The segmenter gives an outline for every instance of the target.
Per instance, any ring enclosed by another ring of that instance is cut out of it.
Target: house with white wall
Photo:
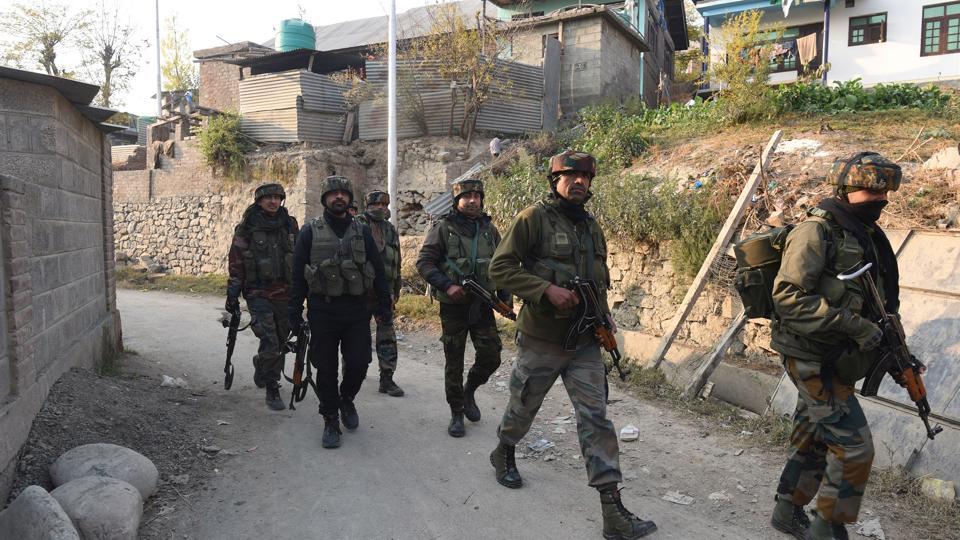
[[[808,60],[807,69],[814,70],[825,64],[827,68],[821,77],[826,84],[860,78],[866,87],[881,83],[943,83],[960,87],[960,0],[694,0],[698,12],[703,16],[705,35],[716,31],[728,18],[744,11],[757,10],[762,12],[764,26],[784,28],[784,32],[775,39],[778,54],[771,58],[771,84],[796,82],[804,68],[801,58]],[[702,46],[712,61],[723,60],[723,50],[711,50],[706,39]]]

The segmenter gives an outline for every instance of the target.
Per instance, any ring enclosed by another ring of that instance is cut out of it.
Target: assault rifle
[[[299,328],[290,336],[295,338],[288,341],[286,345],[289,352],[295,352],[295,359],[292,379],[283,375],[292,385],[291,397],[289,405],[289,410],[295,410],[294,402],[299,402],[303,400],[309,387],[314,387],[315,392],[319,394],[312,378],[311,366],[307,359],[307,355],[310,338],[310,328],[308,322],[303,322]]]
[[[486,303],[488,307],[492,308],[505,317],[511,320],[516,320],[517,316],[513,311],[510,306],[500,299],[494,294],[487,290],[477,282],[471,278],[465,278],[461,284],[467,291]]]
[[[233,352],[235,347],[237,335],[240,330],[239,325],[240,325],[241,313],[239,307],[233,311],[229,312],[229,318],[225,312],[220,320],[223,326],[228,329],[228,332],[226,345],[227,349],[226,358],[224,369],[224,389],[229,390],[232,386],[234,375],[234,368],[231,362]]]
[[[883,377],[888,373],[906,390],[918,409],[918,414],[925,426],[927,437],[932,440],[944,429],[939,425],[930,428],[928,417],[931,411],[922,377],[926,366],[910,352],[906,344],[904,330],[898,317],[887,312],[869,270],[873,265],[869,263],[851,273],[837,275],[842,282],[860,278],[868,295],[867,299],[874,313],[879,319],[875,321],[879,326],[883,334],[882,349],[880,359],[870,368],[861,387],[861,396],[876,396]]]
[[[567,283],[565,287],[576,293],[580,300],[580,309],[576,321],[570,326],[564,341],[564,348],[570,350],[575,349],[579,336],[587,332],[592,332],[598,344],[611,355],[615,367],[621,380],[625,380],[629,370],[621,368],[621,355],[618,349],[612,326],[600,304],[596,283],[576,276]]]

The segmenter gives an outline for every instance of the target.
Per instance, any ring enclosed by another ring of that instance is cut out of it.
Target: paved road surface
[[[155,363],[166,373],[185,376],[192,386],[219,397],[215,418],[228,421],[211,443],[240,453],[217,465],[220,471],[172,515],[163,519],[171,538],[213,538],[488,539],[570,539],[601,538],[598,494],[588,486],[573,427],[561,419],[572,411],[562,386],[552,389],[534,430],[557,444],[555,450],[517,460],[526,486],[511,491],[496,484],[487,456],[496,443],[495,428],[508,396],[504,388],[513,352],[504,350],[505,367],[477,394],[484,418],[468,428],[467,437],[455,440],[445,433],[449,413],[443,395],[442,353],[436,335],[409,334],[402,340],[397,380],[407,395],[396,399],[377,393],[376,360],[356,401],[362,424],[356,432],[345,432],[341,449],[320,448],[322,424],[312,392],[295,411],[267,411],[260,391],[253,386],[250,359],[257,346],[251,332],[242,332],[235,355],[236,377],[231,391],[221,389],[225,331],[215,322],[222,299],[118,290],[125,344],[139,352],[142,361]],[[621,443],[621,459],[627,480],[623,494],[627,507],[656,521],[660,529],[651,539],[751,539],[786,538],[767,526],[781,455],[750,449],[736,457],[737,438],[711,433],[711,428],[613,390],[611,412],[618,428],[629,422],[641,428],[641,442]],[[660,498],[673,489],[694,497],[694,504],[685,507]],[[722,491],[732,500],[713,502],[707,496]],[[288,385],[281,392],[288,400]]]

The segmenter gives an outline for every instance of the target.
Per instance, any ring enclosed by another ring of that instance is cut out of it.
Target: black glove
[[[225,306],[225,310],[230,313],[235,313],[240,310],[240,305],[238,297],[230,295],[228,295],[226,299]]]

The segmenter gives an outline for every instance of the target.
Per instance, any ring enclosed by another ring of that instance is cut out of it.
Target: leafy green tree
[[[192,53],[189,36],[186,31],[178,30],[176,14],[165,20],[166,34],[161,43],[161,71],[163,78],[163,90],[187,90],[199,88],[199,71],[192,61]]]

